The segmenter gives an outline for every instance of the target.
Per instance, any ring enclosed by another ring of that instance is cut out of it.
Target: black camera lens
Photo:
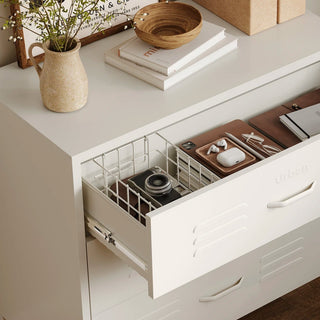
[[[145,190],[152,196],[160,196],[168,193],[172,190],[172,186],[171,182],[168,177],[164,174],[160,173],[155,173],[146,178],[145,183]]]

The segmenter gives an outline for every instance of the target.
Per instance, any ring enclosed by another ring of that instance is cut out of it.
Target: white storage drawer
[[[89,270],[91,282],[93,320],[105,320],[109,319],[126,320],[158,320],[162,319],[187,320],[195,319],[208,320],[217,319],[234,320],[271,301],[320,275],[320,241],[318,234],[320,218],[312,222],[253,251],[155,300],[147,296],[147,286],[143,279],[138,276],[111,253],[102,251],[102,246],[94,241],[88,243]],[[104,272],[104,268],[111,271],[111,264],[114,271],[114,277]],[[110,305],[110,300],[115,302]]]
[[[242,268],[244,277],[242,285],[236,282],[228,289],[217,294],[220,283],[227,280],[229,277],[231,283],[233,277],[223,272],[233,265],[234,275],[237,269],[241,270],[241,265],[233,263],[227,265],[218,270],[211,275],[211,284],[209,275],[202,278],[196,282],[199,289],[194,299],[194,303],[190,302],[188,311],[189,319],[213,320],[212,319],[234,320],[266,304],[295,289],[305,283],[319,276],[320,272],[320,240],[318,236],[318,232],[320,224],[320,219],[319,219],[286,235],[266,245],[243,257],[242,261],[248,268]],[[207,284],[200,282],[205,279]],[[249,275],[249,279],[246,279],[246,275]],[[202,289],[202,294],[198,293]]]
[[[129,144],[115,151],[116,156],[108,152],[100,159],[87,162],[84,166],[84,181],[83,185],[85,210],[93,219],[90,224],[92,234],[119,256],[125,260],[147,279],[149,286],[149,293],[154,299],[259,247],[291,231],[320,216],[318,201],[320,192],[317,182],[320,178],[319,162],[320,146],[320,136],[308,140],[230,176],[213,183],[147,214],[145,226],[129,214],[108,197],[96,183],[105,183],[106,177],[104,173],[120,168],[119,154],[123,153],[124,160],[133,152],[139,154],[139,143],[133,146]],[[136,172],[156,164],[165,169],[169,161],[162,161],[159,155],[172,153],[174,158],[174,147],[160,149],[167,144],[166,138],[159,144],[159,135],[151,135],[149,142],[156,139],[155,155],[140,161],[134,159]],[[103,172],[98,174],[94,168],[96,163]],[[110,166],[104,162],[116,160],[116,165]],[[120,180],[130,175],[129,170],[126,176],[120,176]],[[105,171],[100,168],[107,167]],[[152,146],[148,145],[149,150]]]
[[[122,263],[107,250],[103,254],[101,245],[91,240],[88,244],[88,259],[91,282],[90,283],[93,318],[93,320],[105,320],[109,319],[126,320],[174,320],[209,319],[208,316],[216,313],[207,314],[204,318],[195,315],[199,310],[198,305],[208,305],[207,301],[200,303],[201,298],[205,299],[209,295],[211,299],[219,303],[229,297],[233,298],[234,292],[239,291],[243,292],[247,287],[252,286],[257,283],[258,277],[257,271],[259,263],[259,253],[248,254],[177,289],[154,300],[149,297],[147,293],[147,285],[142,278],[129,271],[128,267]],[[103,271],[103,266],[110,271],[110,261],[114,268],[115,278]],[[116,301],[116,297],[118,302],[110,306],[109,300]],[[127,293],[123,290],[125,286],[129,286]],[[102,300],[109,297],[104,304]],[[106,310],[102,311],[104,306]]]
[[[211,319],[216,314],[214,310],[209,310],[202,313],[202,308],[206,308],[210,306],[228,303],[233,300],[237,291],[243,293],[248,287],[253,286],[257,283],[257,272],[258,260],[256,254],[240,258],[192,282],[157,299],[153,300],[148,296],[146,291],[137,294],[129,299],[112,307],[97,315],[93,320],[105,320],[109,319],[126,320],[172,320]],[[206,300],[209,298],[211,302]],[[223,312],[226,314],[230,312]]]

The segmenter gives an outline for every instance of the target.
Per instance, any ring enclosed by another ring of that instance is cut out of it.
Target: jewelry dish
[[[202,17],[199,11],[195,8],[186,4],[178,2],[161,2],[145,6],[136,13],[133,21],[136,34],[139,38],[153,46],[165,49],[172,49],[177,48],[191,41],[200,33],[202,25]]]

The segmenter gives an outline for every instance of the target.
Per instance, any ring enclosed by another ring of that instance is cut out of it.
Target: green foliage
[[[66,0],[0,0],[0,4],[10,5],[16,8],[13,14],[7,18],[0,16],[0,18],[3,22],[2,29],[13,29],[15,35],[8,39],[14,42],[22,38],[17,36],[19,29],[24,28],[32,32],[37,35],[37,41],[44,42],[50,39],[50,50],[61,52],[71,50],[74,43],[74,39],[83,27],[88,27],[92,33],[104,30],[105,23],[110,22],[112,18],[118,15],[126,15],[124,7],[121,10],[115,10],[108,12],[100,10],[100,6],[105,4],[107,0],[72,0],[67,7],[64,3]],[[127,0],[119,0],[125,6]]]

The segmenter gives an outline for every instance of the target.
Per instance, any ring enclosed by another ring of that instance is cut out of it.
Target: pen
[[[238,144],[261,160],[265,159],[265,157],[260,154],[256,151],[246,144],[230,133],[225,132],[225,135],[230,138],[230,139]]]

